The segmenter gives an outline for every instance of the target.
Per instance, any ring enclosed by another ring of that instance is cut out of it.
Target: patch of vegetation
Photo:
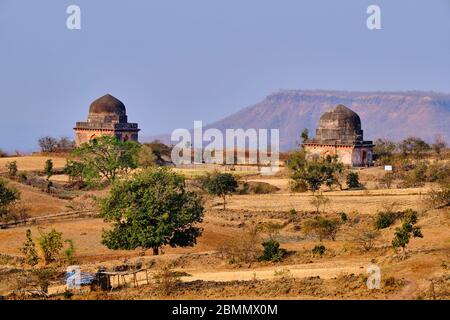
[[[337,232],[339,231],[341,224],[338,219],[329,219],[319,216],[318,216],[313,219],[308,220],[303,223],[303,227],[302,229],[307,236],[313,236],[317,238],[321,241],[324,239],[329,239],[335,242]]]
[[[198,236],[202,234],[202,229],[195,225],[203,221],[203,210],[202,199],[196,193],[186,191],[184,178],[166,168],[151,168],[134,174],[131,178],[115,182],[108,197],[102,201],[100,213],[106,222],[112,223],[112,229],[103,231],[102,243],[110,249],[117,250],[121,249],[132,250],[137,248],[152,249],[154,255],[158,255],[160,247],[164,245],[187,247],[194,245]]]
[[[317,256],[317,255],[321,257],[323,256],[326,250],[326,247],[322,244],[318,244],[320,245],[315,245],[313,249],[311,251],[313,255],[313,256]]]
[[[226,197],[232,195],[237,190],[238,186],[238,182],[232,174],[228,173],[215,172],[211,174],[208,174],[202,178],[202,186],[209,194],[217,196],[223,198],[223,210],[226,210]]]
[[[402,222],[402,226],[396,229],[392,242],[392,246],[396,249],[401,248],[404,252],[406,247],[409,242],[411,237],[415,237],[424,238],[420,227],[416,226],[418,220],[417,216],[417,212],[411,209],[407,209],[404,213],[404,216]]]
[[[285,249],[280,248],[280,244],[276,241],[271,239],[262,243],[264,248],[262,255],[257,259],[260,261],[266,261],[277,262],[282,260],[286,254],[287,253]]]
[[[6,215],[10,212],[11,207],[16,201],[20,199],[20,193],[17,189],[10,187],[8,187],[7,183],[2,179],[0,179],[0,218]]]
[[[356,172],[351,172],[347,175],[346,179],[347,185],[349,189],[357,189],[361,188],[361,184],[359,180],[359,174]]]
[[[218,249],[219,254],[224,258],[228,260],[228,262],[232,264],[237,263],[251,263],[257,261],[258,256],[262,253],[259,245],[261,242],[260,229],[256,227],[250,227],[252,228],[245,229],[240,232],[240,234],[232,238],[221,245]]]

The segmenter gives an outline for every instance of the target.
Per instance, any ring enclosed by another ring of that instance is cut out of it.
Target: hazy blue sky
[[[402,90],[430,90],[450,93],[450,0],[307,0],[134,0],[124,1],[102,0],[0,0],[0,148],[27,150],[36,148],[36,139],[41,135],[72,136],[73,123],[85,120],[91,100],[110,92],[126,104],[130,121],[139,122],[142,136],[171,132],[174,128],[191,128],[195,119],[212,122],[259,101],[272,92],[285,89]],[[371,4],[379,4],[382,10],[382,30],[369,31],[366,26],[366,8]],[[69,31],[66,27],[66,8],[72,4],[80,5],[82,12],[82,30]]]

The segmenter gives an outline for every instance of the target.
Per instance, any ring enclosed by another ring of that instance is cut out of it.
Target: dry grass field
[[[165,262],[170,261],[176,270],[183,274],[178,292],[165,298],[199,299],[207,297],[213,299],[225,298],[252,299],[258,298],[285,299],[389,299],[450,298],[449,284],[450,256],[450,213],[449,209],[429,210],[426,204],[426,194],[430,187],[402,189],[380,189],[332,191],[323,190],[322,194],[331,200],[322,210],[325,216],[338,217],[340,212],[345,212],[349,219],[340,229],[335,240],[322,240],[327,252],[322,257],[312,255],[311,250],[320,241],[306,237],[300,223],[313,217],[315,209],[311,202],[314,196],[310,193],[291,193],[288,188],[289,179],[281,177],[256,177],[253,172],[251,176],[241,175],[243,180],[270,183],[280,189],[276,193],[236,195],[229,197],[226,211],[221,210],[222,204],[219,198],[207,196],[205,204],[205,218],[201,226],[204,231],[194,247],[176,248],[164,247],[160,256],[151,256],[148,250],[144,257],[140,251],[108,250],[101,242],[102,230],[109,227],[101,218],[76,217],[0,230],[0,254],[7,259],[0,259],[0,295],[5,295],[14,290],[13,271],[21,262],[11,263],[8,259],[19,259],[22,255],[20,248],[25,240],[25,232],[29,227],[36,240],[40,229],[48,231],[54,229],[63,233],[63,239],[72,239],[75,246],[77,262],[84,271],[95,272],[100,265],[109,268],[125,264],[143,263],[153,275]],[[401,221],[396,221],[390,228],[383,229],[374,249],[363,253],[351,240],[354,229],[361,225],[372,225],[377,212],[392,204],[398,211],[410,208],[419,212],[419,221],[424,237],[411,240],[408,249],[408,258],[404,259],[394,252],[390,244],[396,227],[400,226]],[[231,263],[222,253],[223,246],[242,238],[248,229],[264,222],[271,222],[283,225],[275,237],[282,247],[288,251],[288,256],[280,262]],[[35,188],[15,182],[9,182],[22,192],[21,203],[30,207],[30,216],[39,216],[68,211],[72,202],[49,195]],[[158,299],[164,297],[155,293],[151,286],[138,289],[132,287],[105,294],[92,293],[73,297],[81,299]],[[372,264],[380,266],[384,281],[382,289],[373,291],[366,288],[367,267]],[[26,157],[17,159],[20,170],[40,170],[47,157]],[[361,173],[364,182],[370,182],[379,172],[379,168],[370,168]],[[204,174],[191,169],[176,170],[192,177]],[[105,196],[109,190],[99,191],[84,191],[85,195]],[[55,166],[64,166],[64,159],[54,158]],[[290,212],[291,208],[297,211],[295,218]],[[5,162],[9,159],[1,159],[0,165]],[[83,195],[75,200],[83,201]],[[430,291],[431,282],[434,289]]]

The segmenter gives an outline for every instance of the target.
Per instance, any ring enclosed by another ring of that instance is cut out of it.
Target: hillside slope
[[[357,92],[310,90],[284,90],[270,95],[264,100],[207,126],[223,130],[227,129],[240,128],[246,129],[251,128],[280,128],[280,146],[282,150],[294,149],[299,139],[299,134],[304,128],[308,128],[311,136],[315,135],[315,130],[320,117],[328,109],[338,104],[343,104],[360,114],[365,140],[374,140],[378,138],[388,138],[394,140],[399,140],[411,135],[419,136],[431,142],[437,134],[441,134],[448,142],[450,138],[450,94],[443,94],[431,92]]]

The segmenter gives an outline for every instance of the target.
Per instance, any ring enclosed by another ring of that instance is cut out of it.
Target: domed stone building
[[[372,166],[373,145],[372,141],[364,141],[360,117],[353,111],[343,105],[339,105],[326,112],[321,116],[319,124],[316,130],[316,134],[315,138],[307,140],[304,144],[305,149],[309,154],[324,157],[328,155],[337,155],[340,161],[346,165],[358,167],[359,166]]]
[[[121,101],[109,94],[108,94],[94,101],[90,106],[88,118],[86,122],[77,122],[74,129],[76,134],[75,141],[77,146],[98,137],[105,135],[114,136],[123,141],[138,141],[138,133],[140,130],[137,123],[128,123],[128,119],[125,106]]]

